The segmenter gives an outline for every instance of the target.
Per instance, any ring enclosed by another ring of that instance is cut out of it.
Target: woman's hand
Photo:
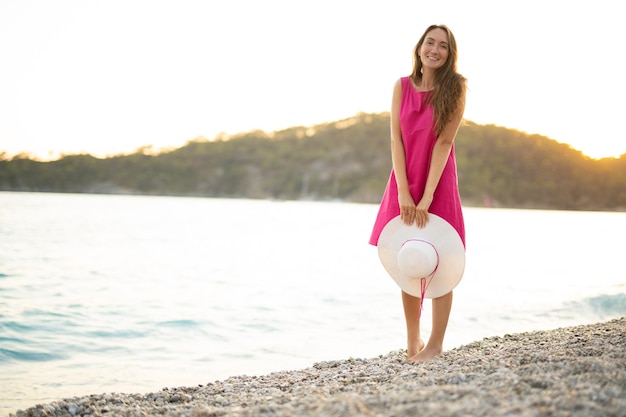
[[[432,197],[423,196],[417,205],[415,205],[414,201],[410,194],[411,193],[399,193],[398,198],[400,209],[400,215],[402,220],[405,224],[410,225],[414,222],[416,223],[417,227],[422,228],[428,223],[428,211],[432,202]]]
[[[398,198],[399,205],[400,209],[400,215],[403,222],[408,225],[412,224],[414,222],[416,213],[416,206],[414,201],[410,194],[411,193],[399,193]]]
[[[428,211],[430,206],[432,202],[432,198],[428,197],[422,197],[422,198],[415,208],[415,220],[416,224],[419,228],[423,228],[427,224],[428,220]]]

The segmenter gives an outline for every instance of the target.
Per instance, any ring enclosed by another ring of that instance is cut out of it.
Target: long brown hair
[[[419,57],[419,52],[429,32],[435,29],[442,29],[447,33],[448,39],[449,52],[448,57],[444,65],[436,71],[434,81],[434,90],[429,96],[429,100],[433,107],[436,126],[437,135],[441,134],[443,129],[460,107],[466,88],[466,78],[457,72],[457,63],[458,51],[456,41],[450,29],[444,25],[431,25],[425,31],[415,47],[413,59],[414,63],[411,78],[415,84],[420,85],[422,78],[422,63]]]

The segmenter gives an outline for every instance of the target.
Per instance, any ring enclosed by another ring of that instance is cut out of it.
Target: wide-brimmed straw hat
[[[458,233],[447,221],[436,215],[429,213],[429,220],[423,228],[419,228],[416,224],[406,225],[398,216],[389,221],[383,229],[378,240],[378,251],[381,262],[386,270],[404,292],[420,298],[436,298],[447,294],[459,283],[463,275],[465,264],[465,247]]]

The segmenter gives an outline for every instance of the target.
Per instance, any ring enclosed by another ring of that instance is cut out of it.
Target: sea
[[[321,361],[374,357],[407,347],[399,288],[381,266],[376,248],[367,243],[378,207],[374,204],[181,197],[0,192],[0,416],[52,401],[91,394],[156,392],[166,387],[197,386],[239,375],[264,375],[279,371],[302,369]],[[465,207],[467,246],[465,274],[454,292],[454,301],[443,350],[493,336],[598,322],[626,316],[626,213],[530,210]],[[422,337],[428,338],[431,322],[430,300],[426,300],[422,321]]]

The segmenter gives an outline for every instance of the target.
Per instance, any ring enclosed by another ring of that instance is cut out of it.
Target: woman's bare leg
[[[411,358],[421,351],[424,347],[424,343],[421,339],[420,334],[420,311],[419,313],[421,299],[408,294],[402,291],[402,299],[406,323],[407,335],[407,359]]]
[[[443,296],[432,300],[432,307],[433,311],[432,320],[432,331],[428,343],[424,349],[413,356],[409,356],[409,362],[413,363],[418,362],[422,362],[430,360],[441,354],[443,350],[443,342],[446,330],[451,309],[452,301],[453,297],[451,292]]]

